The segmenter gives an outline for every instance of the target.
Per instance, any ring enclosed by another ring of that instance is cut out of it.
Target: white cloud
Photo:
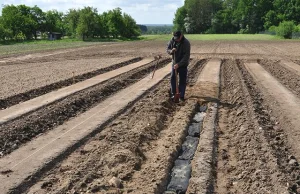
[[[71,8],[82,8],[85,6],[89,6],[97,8],[98,12],[100,13],[119,7],[121,8],[123,12],[130,14],[139,24],[171,24],[173,20],[176,9],[180,7],[184,4],[184,0],[121,0],[71,0],[73,1],[65,0],[3,0],[0,4],[13,4],[15,5],[24,4],[28,6],[32,6],[36,5],[42,9],[43,11],[47,11],[53,9],[64,12]]]

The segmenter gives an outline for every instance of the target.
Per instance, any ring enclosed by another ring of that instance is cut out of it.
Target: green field
[[[130,39],[94,39],[86,41],[84,41],[76,39],[70,39],[66,38],[61,40],[52,41],[48,40],[36,40],[20,42],[9,42],[0,44],[0,55],[19,53],[23,53],[27,52],[36,51],[53,50],[60,49],[72,48],[88,46],[97,44],[101,44],[109,42],[118,42],[133,41],[137,41],[145,39],[144,37],[138,37],[140,38]]]
[[[95,44],[94,42],[73,41],[72,41],[31,41],[33,42],[18,43],[11,45],[1,45],[0,48],[0,55],[8,54],[21,53],[33,51],[52,50],[58,49],[71,48],[81,47],[85,46],[89,46]]]
[[[186,34],[188,35],[184,35],[190,40],[210,41],[219,40],[245,40],[249,41],[254,40],[252,41],[259,40],[279,40],[280,38],[276,36],[264,34],[202,34]],[[144,35],[141,37],[147,40],[166,40],[164,41],[171,40],[169,39],[173,36],[171,35]]]
[[[18,53],[22,53],[34,51],[51,50],[60,49],[81,47],[104,43],[105,42],[111,42],[134,41],[145,41],[152,40],[163,41],[167,41],[171,39],[172,35],[145,35],[141,36],[137,39],[129,40],[131,39],[121,40],[112,40],[114,39],[107,40],[103,40],[99,39],[86,42],[74,39],[66,39],[54,41],[40,40],[42,41],[28,41],[20,43],[15,43],[7,45],[0,45],[0,55],[4,55]],[[250,35],[248,34],[216,34],[210,35],[206,34],[204,35],[194,34],[190,34],[185,36],[191,41],[195,40],[204,41],[213,41],[226,40],[230,41],[234,40],[257,41],[280,40],[280,38],[271,35],[259,34]]]

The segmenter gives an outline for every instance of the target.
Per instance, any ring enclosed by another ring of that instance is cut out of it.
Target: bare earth
[[[12,188],[11,193],[106,193],[163,193],[167,188],[174,162],[181,153],[181,147],[187,135],[187,129],[192,120],[198,103],[203,104],[218,103],[217,118],[215,122],[215,139],[212,150],[213,162],[209,164],[211,168],[210,187],[205,189],[211,193],[271,193],[300,193],[300,169],[299,165],[300,155],[300,117],[299,113],[300,99],[300,78],[297,66],[292,70],[286,63],[292,63],[299,66],[300,48],[298,42],[286,41],[191,41],[192,51],[186,100],[177,105],[169,100],[169,76],[164,79],[145,93],[133,103],[128,104],[124,110],[116,114],[105,124],[97,127],[96,132],[63,153],[45,168],[39,170],[25,180],[23,184]],[[114,97],[118,91],[131,86],[152,73],[158,63],[158,70],[171,62],[165,51],[166,41],[138,41],[103,45],[101,44],[83,48],[41,52],[1,57],[0,70],[0,110],[23,101],[16,98],[23,98],[27,91],[31,91],[27,100],[42,95],[38,89],[78,76],[110,67],[120,68],[117,64],[127,65],[133,63],[132,59],[152,58],[160,53],[164,57],[159,63],[154,62],[145,66],[125,73],[105,82],[84,90],[39,109],[32,113],[0,126],[0,161],[9,158],[14,152],[43,135],[74,118],[78,117],[105,100]],[[213,85],[205,85],[209,78],[202,80],[196,80],[200,74],[213,61],[221,62],[220,82]],[[0,170],[2,178],[16,172],[1,166]],[[220,89],[219,95],[208,92]],[[197,83],[202,83],[203,89],[196,88]],[[192,174],[198,174],[197,169],[191,168]],[[48,88],[45,93],[52,91],[58,88]],[[122,184],[111,182],[113,177]],[[268,79],[262,77],[263,72]]]

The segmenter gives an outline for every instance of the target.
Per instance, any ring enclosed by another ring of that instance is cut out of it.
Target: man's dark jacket
[[[174,53],[172,57],[173,61],[173,65],[178,64],[180,68],[181,67],[186,67],[189,65],[190,55],[190,42],[183,36],[180,42],[176,42],[173,37],[167,45],[167,53],[170,55],[172,55],[171,50],[174,48],[178,49],[177,50],[175,54],[175,56],[176,58],[174,62]]]

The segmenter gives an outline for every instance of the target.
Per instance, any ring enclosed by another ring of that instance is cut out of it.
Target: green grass
[[[58,49],[71,48],[87,46],[95,44],[96,43],[91,42],[87,42],[72,40],[66,40],[50,41],[42,40],[40,41],[28,41],[20,43],[12,43],[0,46],[0,55],[29,52],[33,51],[52,50]]]
[[[275,36],[264,34],[186,34],[188,35],[184,35],[190,40],[210,41],[225,40],[243,40],[247,41],[256,40],[277,40],[281,39]],[[166,41],[171,39],[170,38],[173,36],[171,35],[143,35],[142,37],[146,40],[162,40]]]
[[[145,39],[144,37],[137,37],[139,38],[125,39],[127,38],[117,39],[91,39],[84,41],[76,39],[71,39],[67,38],[60,40],[53,41],[47,40],[36,40],[17,42],[4,42],[0,43],[0,55],[12,54],[19,53],[23,53],[35,51],[52,50],[61,49],[72,48],[88,46],[108,42],[116,42],[133,41],[137,41]]]

